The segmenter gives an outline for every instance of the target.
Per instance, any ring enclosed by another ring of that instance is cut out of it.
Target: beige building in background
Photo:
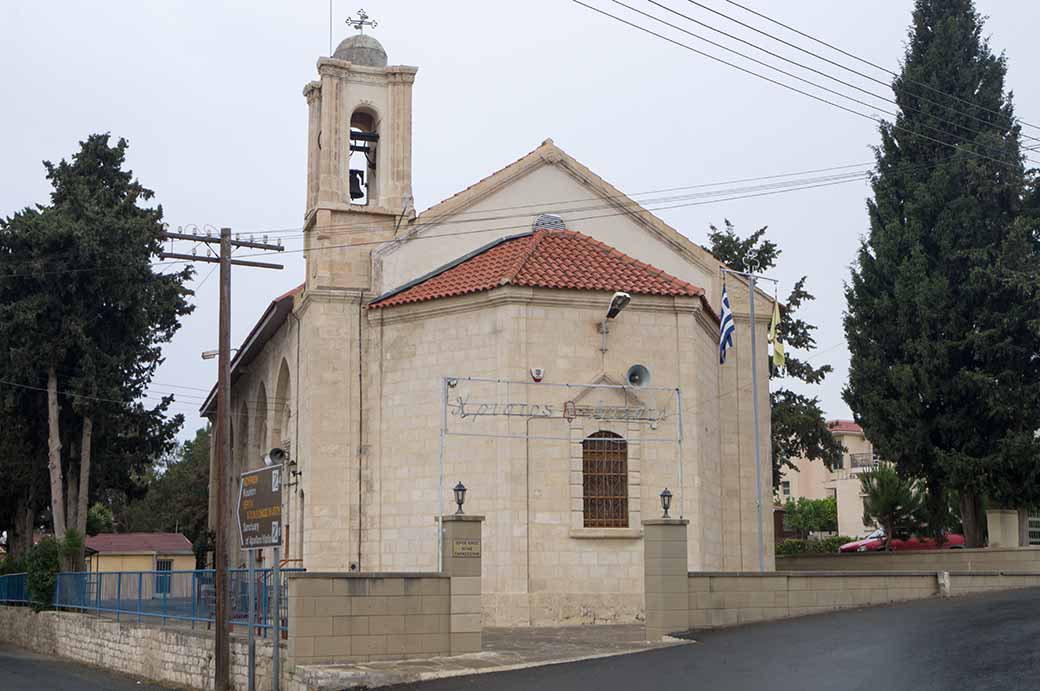
[[[750,333],[746,286],[731,279],[728,287],[736,324],[735,346],[719,366],[720,261],[547,140],[525,156],[420,214],[413,209],[411,172],[412,88],[417,68],[388,65],[382,46],[368,35],[347,38],[331,57],[318,60],[318,79],[303,88],[309,111],[304,284],[273,301],[232,361],[232,467],[228,469],[229,525],[240,471],[259,466],[265,450],[277,445],[288,451],[283,528],[285,563],[315,571],[434,571],[438,565],[437,511],[453,509],[451,487],[460,480],[468,487],[465,512],[484,515],[482,591],[485,625],[635,621],[643,612],[642,520],[661,516],[659,493],[667,486],[675,496],[671,514],[689,520],[688,563],[691,570],[757,571],[761,536],[765,568],[774,568],[769,462],[756,474],[752,426],[753,394],[768,412],[768,382],[763,367],[757,391],[750,388]],[[772,301],[760,293],[754,335],[764,358]],[[614,291],[630,292],[632,301],[615,320],[604,320]],[[761,458],[769,459],[769,415],[760,421]],[[245,561],[232,539],[231,564]],[[643,367],[638,381],[627,378],[634,365]],[[218,488],[210,486],[211,517]],[[212,416],[215,395],[203,407]]]
[[[85,542],[87,556],[86,561],[87,570],[96,572],[141,571],[182,571],[195,569],[196,561],[191,542],[182,533],[144,532],[104,533],[86,537]]]
[[[802,497],[813,499],[832,497],[837,498],[838,521],[838,534],[853,537],[862,537],[873,531],[876,527],[863,524],[863,496],[859,474],[873,468],[876,461],[872,445],[865,437],[862,428],[852,420],[835,420],[827,423],[834,437],[845,446],[840,465],[829,467],[821,460],[798,459],[794,461],[797,471],[785,468],[781,475],[779,498],[781,502]]]

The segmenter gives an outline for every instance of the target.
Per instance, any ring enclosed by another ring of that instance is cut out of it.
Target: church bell
[[[357,169],[351,169],[349,172],[349,190],[351,200],[363,198],[365,196],[364,183],[364,171]]]

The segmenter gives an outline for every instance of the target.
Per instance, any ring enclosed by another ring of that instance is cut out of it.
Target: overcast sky
[[[419,66],[414,95],[414,193],[418,210],[425,208],[528,152],[547,137],[622,190],[630,193],[869,162],[877,125],[631,29],[565,0],[430,2],[387,0],[362,4],[380,25],[372,32],[386,48],[391,63]],[[129,164],[142,183],[156,191],[170,225],[226,225],[246,234],[282,231],[287,248],[297,250],[304,207],[307,112],[301,89],[316,76],[315,61],[330,52],[328,0],[17,2],[0,2],[0,217],[48,197],[41,161],[70,156],[89,133],[104,132],[130,140]],[[817,363],[830,362],[836,370],[817,392],[829,417],[851,416],[840,395],[848,366],[841,321],[845,303],[842,290],[860,237],[866,230],[866,183],[856,182],[783,194],[663,210],[661,217],[693,240],[704,244],[708,225],[729,217],[743,234],[765,224],[784,253],[774,274],[785,293],[803,273],[817,299],[803,314],[819,326]],[[879,64],[897,68],[910,18],[911,0],[872,2],[741,0],[755,9]],[[176,410],[187,414],[183,437],[203,423],[195,411],[216,377],[215,361],[202,361],[198,353],[216,346],[217,282],[208,265],[198,265],[196,308],[166,350],[152,391],[177,394]],[[1040,3],[979,1],[993,49],[1007,51],[1018,116],[1040,124],[1040,95],[1035,88]],[[237,346],[272,298],[303,281],[303,262],[298,252],[285,254],[285,271],[234,270],[232,342]],[[683,13],[799,60],[809,59],[682,0],[661,0]],[[721,0],[703,3],[776,34],[783,31]],[[353,32],[342,23],[359,5],[335,0],[333,31],[336,42]],[[884,88],[817,62],[817,67],[879,92]],[[888,82],[887,75],[832,53],[833,57]],[[610,0],[585,0],[612,13],[625,12]],[[723,52],[665,28],[668,33],[720,56]],[[643,0],[627,0],[632,6],[669,16]],[[802,37],[783,34],[801,45],[821,51]],[[709,30],[686,23],[688,29],[711,37]]]

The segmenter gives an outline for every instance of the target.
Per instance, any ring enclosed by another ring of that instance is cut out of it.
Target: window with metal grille
[[[591,435],[583,441],[583,499],[584,527],[628,527],[628,493],[627,442],[619,435],[606,431],[600,431]]]
[[[171,574],[173,562],[171,559],[157,559],[156,564],[155,585],[155,594],[169,593],[171,584]]]

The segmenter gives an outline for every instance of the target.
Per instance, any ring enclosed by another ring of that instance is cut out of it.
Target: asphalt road
[[[0,688],[4,691],[129,691],[144,691],[161,690],[169,688],[139,681],[131,677],[115,674],[65,660],[44,656],[5,644],[0,644]]]
[[[597,660],[477,676],[453,678],[399,687],[395,691],[525,691],[538,690],[611,691],[699,689],[707,690],[790,691],[829,690],[895,691],[1040,689],[1040,589],[935,600],[850,611],[699,633],[694,644]]]

